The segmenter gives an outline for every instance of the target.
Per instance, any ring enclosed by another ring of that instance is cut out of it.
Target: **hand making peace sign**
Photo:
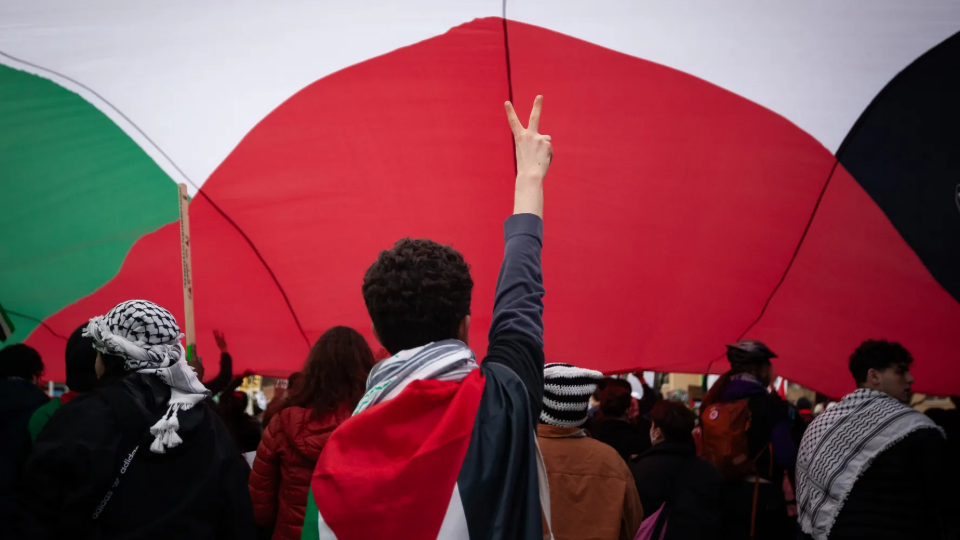
[[[522,126],[510,101],[505,103],[508,120],[514,137],[517,163],[517,172],[514,213],[534,213],[542,218],[543,208],[542,184],[552,160],[553,152],[550,136],[538,134],[543,97],[538,95],[535,100],[527,128]]]

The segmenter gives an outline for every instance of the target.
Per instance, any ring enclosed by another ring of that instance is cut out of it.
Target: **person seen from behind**
[[[613,448],[591,438],[583,426],[587,420],[589,398],[602,376],[600,372],[581,368],[562,363],[553,363],[545,365],[543,407],[537,429],[538,440],[548,475],[550,491],[551,529],[556,540],[591,538],[599,540],[632,540],[640,526],[644,514],[633,478],[626,464]]]
[[[648,436],[649,424],[646,419],[638,417],[633,420],[629,419],[629,412],[634,400],[631,394],[633,388],[626,379],[604,378],[605,385],[600,394],[600,404],[597,418],[593,423],[591,433],[595,439],[609,445],[615,449],[624,461],[629,461],[650,448],[651,444]]]
[[[680,402],[660,401],[655,403],[649,415],[651,423],[649,434],[652,447],[629,464],[643,507],[649,516],[643,526],[655,529],[652,538],[661,538],[661,532],[665,540],[699,540],[716,539],[720,537],[723,477],[715,466],[696,455],[696,448],[692,434],[696,424],[696,415]]]
[[[364,275],[362,294],[378,340],[392,356],[376,364],[368,377],[365,394],[353,414],[328,440],[314,473],[303,534],[305,538],[330,537],[330,531],[340,540],[397,537],[410,539],[467,538],[474,540],[509,538],[543,538],[540,498],[549,496],[535,437],[543,393],[543,282],[541,264],[543,229],[543,182],[552,158],[550,136],[538,134],[542,97],[536,97],[527,129],[522,126],[510,102],[505,105],[515,144],[517,172],[514,188],[514,214],[504,222],[504,256],[496,289],[486,358],[479,364],[468,345],[473,281],[462,253],[427,239],[403,239],[381,254]]]
[[[340,326],[329,329],[318,339],[309,353],[297,385],[283,399],[281,408],[267,427],[255,457],[249,484],[256,522],[259,526],[273,530],[272,540],[296,540],[301,538],[310,483],[317,460],[334,430],[350,416],[364,393],[367,376],[374,363],[373,354],[365,338],[354,329]]]
[[[777,356],[762,342],[747,340],[727,346],[727,356],[731,369],[722,375],[704,397],[701,406],[701,456],[716,466],[726,479],[726,495],[721,538],[735,540],[751,538],[780,540],[794,534],[795,523],[789,518],[783,488],[784,474],[792,475],[796,462],[797,444],[792,435],[788,406],[777,394],[767,391],[774,376],[771,360]]]
[[[228,431],[237,449],[248,463],[252,464],[253,455],[257,450],[261,440],[261,430],[260,421],[247,413],[248,403],[250,399],[246,393],[237,389],[242,383],[245,376],[239,376],[234,378],[222,392],[215,409]]]
[[[23,344],[12,344],[0,350],[0,528],[5,527],[14,512],[15,500],[13,491],[18,472],[29,451],[30,445],[28,426],[31,415],[49,401],[47,394],[41,390],[44,367],[40,354],[30,346]]]
[[[31,442],[35,441],[37,436],[55,412],[81,394],[93,390],[97,385],[97,376],[95,368],[97,353],[93,346],[93,339],[82,336],[87,324],[83,324],[76,329],[67,340],[65,354],[67,392],[56,398],[50,399],[48,403],[37,409],[31,417],[28,426]]]
[[[932,408],[926,410],[925,414],[944,431],[947,441],[947,456],[954,456],[953,460],[948,457],[944,477],[947,485],[960,486],[960,409],[956,408],[960,405],[960,397],[952,395],[951,399],[954,409]]]
[[[914,378],[909,371],[914,359],[907,349],[898,343],[881,340],[869,340],[862,343],[850,357],[849,367],[858,388],[812,421],[802,440],[797,465],[797,494],[800,522],[804,534],[817,540],[846,540],[855,539],[892,540],[957,538],[957,485],[948,485],[946,475],[948,459],[944,434],[928,417],[909,407]]]
[[[180,539],[255,538],[252,508],[246,485],[248,470],[219,417],[202,402],[210,394],[187,363],[179,326],[169,311],[147,300],[132,300],[118,304],[105,315],[92,318],[85,331],[98,353],[95,366],[101,388],[78,396],[56,412],[38,436],[17,489],[17,517],[13,523],[12,539],[95,538]]]

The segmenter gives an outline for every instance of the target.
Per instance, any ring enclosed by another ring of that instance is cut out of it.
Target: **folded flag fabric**
[[[0,306],[0,341],[6,341],[8,337],[12,334],[14,329],[14,325],[1,305]]]
[[[476,365],[472,351],[459,341],[450,340],[403,352],[378,364],[368,380],[368,392],[352,418],[340,426],[327,443],[314,472],[302,538],[314,540],[355,540],[390,537],[417,539],[466,538],[466,524],[457,486],[457,479],[467,451],[484,388],[484,379]]]
[[[308,507],[302,538],[314,540],[359,540],[391,537],[415,539],[466,537],[441,534],[445,520],[453,524],[463,512],[456,483],[469,443],[483,388],[483,379],[475,369],[462,383],[432,380],[413,381],[403,393],[388,403],[374,407],[342,424],[325,446],[311,483],[311,503]]]

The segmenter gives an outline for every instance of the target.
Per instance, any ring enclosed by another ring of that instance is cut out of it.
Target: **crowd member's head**
[[[773,368],[771,360],[778,357],[763,342],[752,340],[743,340],[731,345],[727,345],[727,358],[731,366],[731,371],[735,373],[750,373],[757,377],[764,386],[769,386],[773,378]]]
[[[92,338],[82,336],[87,326],[86,322],[78,327],[70,336],[67,341],[65,354],[66,374],[66,384],[70,391],[85,392],[92,390],[97,386],[98,377],[96,371],[97,352],[94,348]]]
[[[867,340],[860,345],[850,357],[849,368],[859,388],[879,390],[908,405],[911,397],[911,386],[914,381],[913,377],[910,373],[910,367],[913,362],[912,355],[899,343],[882,340]]]
[[[316,417],[319,418],[335,410],[347,402],[352,409],[364,394],[367,376],[374,363],[373,354],[366,340],[355,329],[339,326],[327,330],[317,341],[312,348],[303,367],[299,381],[294,384],[284,405],[304,407],[313,410]]]
[[[651,422],[650,437],[652,443],[657,444],[665,441],[676,442],[686,442],[693,443],[692,433],[696,424],[696,415],[681,403],[668,401],[659,401],[653,407],[649,416]]]
[[[631,405],[632,397],[632,388],[629,382],[623,379],[609,378],[603,379],[606,383],[600,394],[600,411],[603,418],[625,418]]]
[[[561,427],[581,427],[586,421],[588,416],[589,400],[594,391],[597,384],[603,377],[599,371],[590,370],[563,363],[549,363],[544,366],[544,384],[543,407],[540,417],[540,423]]]
[[[731,345],[727,345],[727,351],[726,355],[731,367],[728,371],[721,375],[703,398],[700,409],[702,411],[714,404],[722,401],[722,397],[727,385],[734,376],[745,373],[755,376],[764,387],[768,387],[773,379],[773,368],[771,360],[778,357],[764,343],[753,340],[743,340]]]
[[[406,238],[398,241],[392,249],[383,251],[365,274],[362,291],[366,306],[373,323],[373,329],[384,348],[392,354],[446,339],[458,339],[466,343],[468,339],[473,282],[469,272],[469,267],[461,254],[450,246],[444,246],[430,240]]]
[[[225,392],[220,395],[218,407],[221,417],[226,424],[229,420],[246,416],[246,411],[249,399],[245,392],[238,390],[231,392]]]
[[[42,385],[42,378],[44,371],[44,365],[38,351],[26,344],[14,344],[0,350],[0,378],[13,377],[21,378],[30,381],[38,387]]]
[[[105,315],[92,318],[84,331],[84,335],[91,338],[97,352],[96,371],[101,384],[106,380],[132,373],[156,378],[171,388],[167,413],[150,431],[156,437],[149,449],[155,453],[165,453],[166,449],[177,446],[183,442],[178,436],[174,437],[179,428],[178,412],[189,411],[211,393],[199,381],[196,373],[187,364],[185,351],[181,341],[183,336],[175,319],[169,311],[154,303],[144,300],[131,300],[118,304]]]

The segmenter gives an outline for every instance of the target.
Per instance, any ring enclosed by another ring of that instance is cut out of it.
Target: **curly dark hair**
[[[17,377],[29,380],[33,378],[42,376],[44,372],[44,365],[42,361],[41,356],[34,348],[24,344],[12,344],[0,350],[0,378],[7,377]]]
[[[360,400],[365,392],[366,378],[374,363],[373,353],[365,339],[360,333],[349,327],[337,326],[326,331],[311,348],[300,375],[284,401],[284,407],[297,406],[312,409],[316,418],[320,418],[347,404],[352,409]]]
[[[874,369],[880,371],[895,366],[910,366],[913,362],[913,358],[909,351],[898,342],[891,342],[884,340],[866,340],[858,347],[850,357],[849,362],[849,369],[857,384],[861,385],[866,381],[869,370]]]
[[[437,341],[457,338],[460,321],[469,314],[473,284],[468,265],[461,254],[450,246],[444,246],[430,240],[405,238],[398,241],[392,249],[383,251],[366,272],[362,288],[364,300],[381,344],[391,354]]]

